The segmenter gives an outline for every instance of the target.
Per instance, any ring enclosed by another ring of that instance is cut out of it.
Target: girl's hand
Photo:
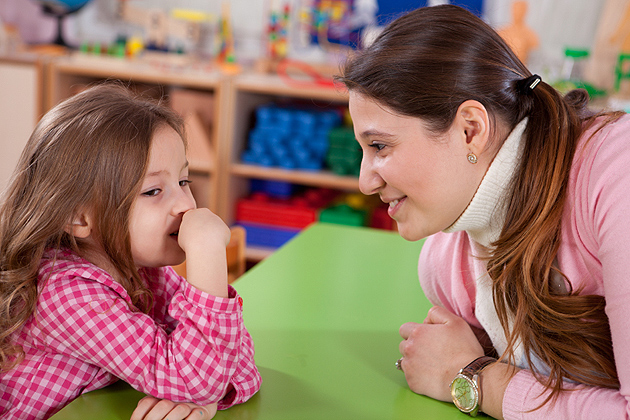
[[[199,406],[192,403],[177,403],[167,400],[162,400],[148,396],[139,401],[137,406],[129,420],[161,420],[165,419],[172,420],[209,420],[213,418],[217,411],[217,403],[204,406]]]
[[[193,286],[216,297],[228,298],[228,286],[226,252],[226,246],[229,242],[231,234],[226,224],[216,215],[206,208],[188,210],[183,216],[178,237],[179,246],[183,249],[186,255],[186,280]]]
[[[400,334],[403,339],[399,347],[403,357],[402,366],[405,376],[411,390],[419,394],[443,401],[451,401],[449,385],[460,369],[464,367],[478,357],[484,355],[484,351],[471,328],[465,320],[440,307],[432,307],[422,325],[412,322],[401,325]]]
[[[178,235],[178,242],[180,247],[188,254],[190,250],[202,247],[207,247],[218,243],[224,249],[229,242],[230,238],[230,230],[221,218],[206,208],[196,208],[186,212],[183,216]]]

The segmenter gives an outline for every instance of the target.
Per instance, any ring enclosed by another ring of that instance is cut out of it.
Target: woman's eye
[[[385,146],[385,145],[378,143],[373,143],[369,145],[369,146],[376,149],[377,151],[381,151]]]
[[[162,190],[155,188],[157,189],[153,189],[143,192],[142,194],[143,196],[152,197],[158,195],[161,191]]]
[[[183,180],[179,181],[180,188],[181,187],[185,187],[187,185],[191,184],[192,182],[191,180],[185,179],[187,180]]]

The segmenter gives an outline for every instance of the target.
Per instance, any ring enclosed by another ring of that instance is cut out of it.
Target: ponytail
[[[504,226],[499,238],[495,243],[487,267],[493,282],[494,303],[509,344],[503,357],[514,365],[514,348],[521,343],[530,368],[551,392],[543,404],[556,397],[563,389],[563,378],[589,385],[608,388],[619,388],[608,320],[604,311],[605,301],[602,295],[580,295],[580,290],[569,290],[568,295],[553,288],[552,281],[554,275],[566,278],[554,264],[560,243],[561,219],[565,206],[571,166],[579,139],[584,130],[594,124],[600,115],[590,115],[586,109],[587,97],[585,91],[572,91],[563,98],[553,87],[541,82],[537,88],[529,93],[532,102],[521,165],[514,179]],[[530,359],[533,353],[550,369],[548,377],[543,377]],[[608,120],[616,119],[620,114],[605,115]]]

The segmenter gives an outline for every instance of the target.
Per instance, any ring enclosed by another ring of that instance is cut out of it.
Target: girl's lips
[[[388,215],[392,218],[393,218],[395,214],[400,208],[406,199],[406,197],[403,197],[403,198],[395,200],[389,202]]]

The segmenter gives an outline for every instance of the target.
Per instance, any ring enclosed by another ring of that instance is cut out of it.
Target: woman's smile
[[[406,197],[402,197],[402,198],[389,201],[388,215],[392,218],[394,218],[396,214],[404,203],[406,199]]]

